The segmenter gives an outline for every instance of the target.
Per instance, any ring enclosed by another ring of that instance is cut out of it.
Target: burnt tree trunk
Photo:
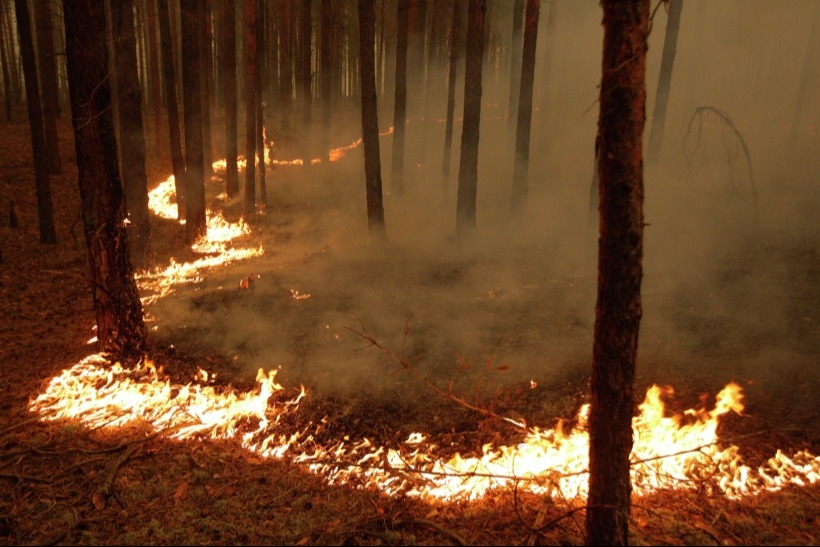
[[[602,0],[604,33],[599,122],[599,204],[598,285],[591,379],[589,488],[587,515],[588,542],[592,545],[628,545],[628,525],[631,498],[630,457],[633,442],[634,384],[635,368],[641,312],[641,298],[643,223],[643,163],[642,140],[645,122],[645,78],[647,41],[649,29],[649,0]]]
[[[28,109],[33,155],[40,238],[41,243],[54,245],[57,241],[53,215],[53,210],[49,172],[49,157],[45,137],[43,116],[30,18],[27,0],[15,0],[15,6],[19,38],[26,90],[26,101]]]
[[[516,101],[517,113],[517,122],[511,206],[513,216],[520,217],[525,209],[528,195],[529,185],[528,171],[529,167],[530,141],[532,114],[535,57],[540,6],[540,0],[527,0],[524,36],[523,42],[519,91],[521,97]]]
[[[370,237],[381,240],[387,239],[383,203],[380,157],[377,98],[375,80],[375,61],[374,56],[375,34],[375,6],[373,0],[358,0],[359,40],[361,107],[362,130],[365,162],[365,174],[368,226]]]
[[[464,98],[464,109],[458,182],[456,220],[456,237],[463,237],[471,235],[476,227],[478,150],[482,91],[482,65],[484,45],[484,28],[486,8],[486,0],[469,0],[466,45],[466,60]]]
[[[246,54],[245,58],[246,68],[246,89],[245,93],[246,109],[246,144],[245,190],[244,194],[245,206],[245,214],[250,216],[255,214],[256,185],[255,180],[256,171],[255,167],[256,147],[256,109],[257,103],[255,95],[258,88],[257,81],[256,53],[257,0],[245,0],[245,39]]]
[[[397,11],[397,32],[394,92],[394,128],[392,145],[391,176],[391,192],[399,197],[404,191],[404,162],[407,94],[407,62],[408,40],[408,20],[409,0],[398,0]]]
[[[658,85],[656,93],[647,152],[647,162],[653,164],[657,162],[662,145],[668,100],[676,50],[677,40],[682,8],[683,0],[669,0],[668,16]]]
[[[158,0],[158,15],[160,31],[161,53],[164,89],[168,119],[170,150],[175,183],[178,219],[186,219],[185,196],[185,162],[183,154],[177,87],[177,78],[174,63],[174,56],[168,0]]]
[[[162,129],[162,99],[159,54],[158,48],[160,47],[158,42],[157,17],[156,0],[146,0],[146,6],[147,10],[149,45],[148,51],[150,60],[151,74],[151,93],[153,105],[155,142],[153,147],[158,155],[164,148],[164,141]]]
[[[140,268],[147,266],[148,260],[150,234],[147,185],[145,141],[142,114],[142,95],[137,66],[136,41],[134,22],[134,0],[111,0],[113,31],[116,48],[115,72],[118,100],[121,179],[124,188],[128,222],[129,246],[134,266]]]
[[[210,21],[211,7],[211,0],[200,0],[197,9],[197,17],[199,29],[198,46],[199,50],[200,84],[202,134],[203,146],[203,173],[205,178],[209,178],[213,174],[212,159],[213,155],[212,150],[211,112],[212,96],[212,60],[211,56],[212,32]]]
[[[43,110],[44,130],[46,145],[49,158],[49,173],[59,175],[62,171],[59,144],[56,121],[59,116],[58,92],[54,44],[53,28],[50,5],[46,2],[34,2],[35,10],[37,42],[38,47],[40,84]]]
[[[105,26],[105,15],[102,3],[64,2],[64,15],[68,77],[84,231],[88,251],[90,280],[97,324],[98,350],[123,355],[138,353],[145,345],[146,335],[141,303],[129,254],[129,244],[125,224],[125,201],[119,173],[113,120]]]
[[[183,59],[188,60],[182,64],[185,141],[185,157],[186,239],[188,243],[193,243],[207,231],[204,183],[204,152],[201,84],[199,59],[200,21],[201,15],[196,12],[205,8],[198,0],[180,0],[181,9],[182,47]]]
[[[223,0],[222,8],[223,12],[223,53],[221,57],[222,65],[222,80],[224,84],[225,114],[225,145],[226,167],[226,193],[231,199],[239,194],[238,168],[237,159],[238,154],[237,145],[238,134],[237,127],[237,72],[236,55],[237,51],[236,30],[236,7],[235,0]]]

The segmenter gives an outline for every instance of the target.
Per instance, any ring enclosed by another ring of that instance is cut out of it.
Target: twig
[[[410,525],[417,524],[429,527],[449,537],[459,545],[464,546],[469,544],[460,536],[454,532],[433,521],[426,519],[420,519],[412,518],[410,519],[398,520],[393,522],[394,526]]]
[[[132,444],[126,448],[107,470],[102,482],[97,489],[96,493],[106,498],[110,493],[113,480],[118,470],[141,446],[137,444]]]

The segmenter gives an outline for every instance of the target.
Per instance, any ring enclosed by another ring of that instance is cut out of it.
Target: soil
[[[376,446],[398,447],[413,432],[422,431],[443,457],[480,454],[484,444],[516,445],[523,433],[513,422],[553,429],[560,421],[571,427],[587,396],[595,296],[594,243],[556,260],[555,252],[527,244],[490,243],[493,253],[479,252],[441,236],[433,251],[417,252],[413,237],[398,237],[395,246],[374,250],[365,240],[360,158],[354,153],[329,167],[280,166],[268,172],[269,206],[249,222],[252,232],[234,244],[265,247],[263,257],[204,270],[194,283],[177,286],[171,295],[145,305],[151,341],[144,357],[160,365],[172,385],[186,385],[204,368],[220,392],[253,390],[257,369],[278,369],[277,380],[292,394],[302,385],[309,391],[296,413],[279,424],[287,433],[315,427],[315,444],[329,449],[343,439],[369,439]],[[63,174],[51,176],[57,245],[40,244],[28,123],[21,107],[0,133],[0,257],[0,414],[0,544],[9,545],[293,544],[297,545],[584,544],[583,503],[504,488],[473,501],[439,502],[386,493],[359,483],[333,484],[288,458],[261,458],[232,439],[173,439],[140,423],[120,428],[87,427],[75,420],[46,421],[29,410],[29,405],[61,372],[95,352],[92,299],[87,279],[71,130],[65,117],[60,121]],[[820,354],[820,258],[814,237],[788,239],[768,233],[734,246],[711,272],[709,287],[679,280],[686,265],[647,265],[637,393],[655,383],[674,386],[671,411],[712,406],[716,392],[733,380],[744,388],[746,410],[721,422],[721,438],[738,446],[745,463],[759,466],[778,451],[820,453],[817,358]],[[708,488],[665,490],[635,499],[629,534],[636,545],[811,545],[820,542],[820,486],[815,483],[734,499]],[[195,258],[176,221],[152,219],[153,264],[158,267]],[[153,187],[171,174],[167,148],[149,141],[149,184]],[[242,203],[221,198],[218,172],[208,185],[210,207],[234,222],[243,214]],[[425,201],[418,192],[416,216],[453,207]],[[389,208],[387,225],[398,234],[409,219]],[[335,135],[342,145],[356,136]],[[252,288],[239,284],[253,275]]]

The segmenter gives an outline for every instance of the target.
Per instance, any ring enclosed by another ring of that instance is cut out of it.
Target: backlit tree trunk
[[[168,115],[169,138],[173,171],[175,180],[175,191],[177,202],[177,211],[179,220],[186,218],[185,197],[185,162],[182,150],[182,135],[181,135],[176,71],[174,65],[174,56],[168,0],[158,0],[158,16],[160,29],[161,53],[165,99]]]
[[[630,458],[633,441],[632,419],[635,408],[633,385],[641,314],[641,297],[643,222],[643,163],[642,142],[645,120],[645,79],[647,40],[649,28],[649,0],[602,0],[604,33],[599,122],[599,169],[600,205],[598,265],[598,289],[591,379],[589,489],[587,516],[588,544],[593,545],[627,545],[631,501]]]
[[[408,37],[408,12],[409,0],[398,0],[397,9],[397,31],[394,103],[394,127],[392,147],[391,180],[391,192],[396,195],[401,195],[404,190],[404,159],[406,119],[407,87],[407,59]]]
[[[521,54],[523,45],[523,36],[522,34],[523,22],[524,0],[514,0],[513,5],[513,17],[512,40],[510,51],[510,75],[508,109],[508,127],[513,128],[517,118],[519,94],[520,94],[521,62]]]
[[[332,0],[321,0],[321,57],[320,68],[322,119],[323,124],[322,135],[322,153],[326,161],[330,161],[331,96],[332,74],[331,64],[332,18],[333,12]]]
[[[257,0],[245,0],[245,39],[246,54],[245,58],[246,68],[246,90],[245,94],[246,108],[246,145],[245,190],[244,195],[246,215],[255,215],[256,186],[255,182],[256,170],[255,166],[256,146],[256,99],[255,95],[258,88],[257,81],[256,52],[256,34]]]
[[[464,98],[464,108],[457,196],[456,227],[456,236],[461,237],[470,235],[476,227],[478,149],[482,90],[482,67],[484,43],[484,29],[486,6],[486,0],[469,0],[466,51],[466,60]]]
[[[33,38],[31,31],[30,18],[27,0],[15,0],[15,9],[18,22],[17,26],[21,51],[26,91],[26,101],[28,109],[33,154],[40,237],[41,244],[53,244],[57,242],[53,216],[53,211],[49,173],[49,157],[45,138],[43,116],[38,80]]]
[[[54,39],[50,5],[46,2],[34,2],[35,11],[39,63],[40,85],[43,109],[44,131],[49,160],[49,173],[54,174],[60,174],[62,170],[56,121],[59,115],[58,93],[54,47]]]
[[[200,78],[201,114],[203,149],[203,169],[204,177],[210,177],[213,171],[212,164],[212,133],[211,129],[212,79],[212,60],[211,56],[212,36],[210,20],[211,8],[211,0],[200,0],[197,10],[197,16],[200,34],[198,40],[199,50]]]
[[[119,174],[116,142],[113,124],[104,10],[102,3],[72,2],[64,4],[67,67],[84,230],[90,266],[89,272],[97,323],[98,351],[120,354],[135,354],[145,345],[146,336],[142,308],[129,255],[129,246],[125,223],[125,201]]]
[[[454,121],[455,93],[458,57],[458,51],[463,46],[461,38],[461,25],[463,0],[454,0],[453,5],[452,23],[450,34],[450,48],[448,74],[448,99],[447,99],[443,162],[442,167],[442,193],[446,196],[449,190],[452,138]]]
[[[231,199],[239,194],[238,169],[237,158],[238,154],[237,145],[238,134],[237,127],[237,95],[236,36],[236,7],[235,0],[223,0],[222,4],[223,14],[223,54],[221,58],[222,64],[222,80],[224,84],[225,112],[225,144],[226,166],[226,193]]]
[[[380,158],[377,98],[375,80],[375,61],[374,56],[375,34],[375,9],[374,0],[358,0],[360,76],[362,130],[365,161],[366,195],[369,234],[376,239],[386,239],[386,229],[384,215]]]

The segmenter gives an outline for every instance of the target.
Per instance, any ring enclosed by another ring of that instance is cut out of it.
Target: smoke
[[[528,206],[524,219],[509,222],[513,136],[503,115],[509,77],[485,73],[479,164],[477,234],[468,242],[454,240],[460,126],[454,131],[451,176],[444,182],[441,173],[444,101],[427,106],[431,115],[423,135],[417,123],[409,124],[404,196],[390,194],[391,136],[380,140],[388,246],[375,245],[368,239],[361,148],[336,163],[311,167],[278,167],[268,171],[269,211],[251,223],[267,254],[261,258],[208,272],[202,284],[180,290],[150,311],[159,320],[156,335],[192,353],[224,355],[245,375],[281,366],[279,380],[329,394],[364,390],[389,394],[425,393],[406,369],[460,390],[550,380],[590,366],[597,290],[597,234],[588,227],[602,34],[598,6],[569,1],[558,5],[550,86],[536,76],[536,93],[550,109],[534,113]],[[814,143],[814,155],[797,155],[802,148],[785,149],[783,144],[794,109],[794,93],[786,94],[775,80],[799,82],[811,2],[791,3],[786,8],[767,3],[767,20],[740,1],[685,4],[660,164],[646,167],[643,309],[639,347],[639,376],[659,382],[700,374],[720,385],[729,380],[756,377],[774,380],[815,360],[820,350],[820,295],[812,275],[817,274],[820,202],[816,131],[803,137]],[[735,137],[718,118],[710,117],[688,134],[690,117],[701,104],[726,111],[750,146],[752,177]],[[657,15],[648,50],[647,113],[651,111],[663,43],[664,16]],[[760,47],[752,30],[771,20],[765,59],[753,55]],[[250,274],[258,275],[254,292],[237,290],[238,280]],[[361,132],[354,124],[333,131],[353,137],[333,144],[347,144]],[[386,130],[393,113],[384,108],[380,130]],[[456,93],[459,115],[464,83]],[[545,12],[538,44],[543,44]],[[819,117],[816,104],[807,116]]]

